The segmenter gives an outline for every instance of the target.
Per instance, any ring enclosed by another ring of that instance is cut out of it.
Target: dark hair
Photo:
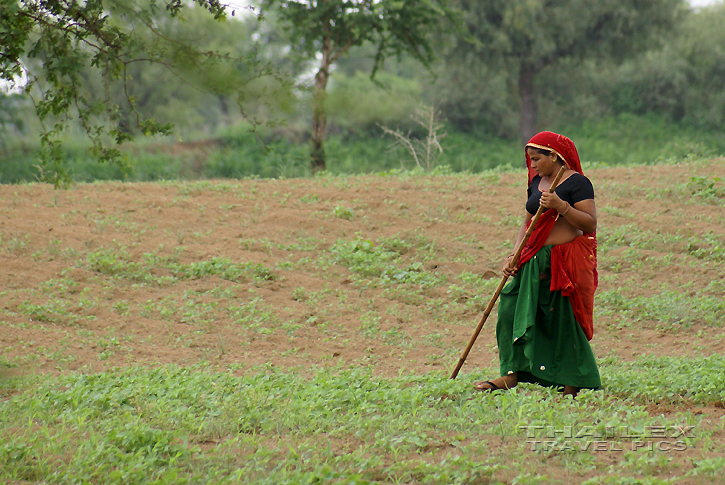
[[[551,150],[548,150],[536,147],[529,146],[526,148],[530,148],[545,156],[550,156],[552,152]]]
[[[563,158],[556,153],[552,150],[548,150],[536,147],[530,146],[525,147],[528,148],[535,150],[539,153],[545,156],[549,157],[553,153],[557,155],[557,159],[562,161],[562,163],[564,162]]]

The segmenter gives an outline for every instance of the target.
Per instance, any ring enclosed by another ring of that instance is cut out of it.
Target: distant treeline
[[[541,2],[489,1],[459,1],[462,29],[437,32],[436,61],[429,69],[406,55],[388,60],[371,81],[375,47],[369,43],[351,49],[334,64],[327,92],[327,169],[333,173],[383,171],[413,165],[407,152],[386,150],[393,140],[383,136],[381,124],[418,138],[426,136],[425,130],[411,121],[411,113],[420,105],[434,106],[445,123],[444,151],[436,162],[457,171],[480,171],[500,164],[521,164],[522,111],[522,74],[533,60],[542,59],[532,69],[531,92],[535,93],[536,129],[560,130],[576,140],[584,160],[605,163],[647,163],[689,156],[701,157],[725,154],[725,3],[695,10],[678,0],[639,2],[612,0],[594,3],[631,9],[633,19],[642,3],[667,13],[634,22],[662,22],[662,29],[653,29],[646,39],[616,37],[607,39],[576,9],[587,3],[570,0],[569,20],[534,9]],[[74,180],[111,179],[150,180],[184,177],[285,177],[309,174],[310,88],[317,61],[297,57],[283,23],[270,13],[263,21],[247,15],[217,23],[202,9],[190,9],[174,26],[180,37],[194,40],[202,50],[223,47],[238,53],[240,59],[251,52],[285,75],[254,78],[246,84],[244,100],[220,87],[226,81],[223,72],[215,72],[217,88],[200,89],[188,80],[205,73],[171,71],[161,64],[129,63],[126,88],[108,84],[88,65],[82,77],[86,96],[91,101],[109,94],[121,105],[130,97],[136,109],[117,112],[121,128],[135,133],[137,116],[175,124],[173,137],[137,140],[120,148],[128,166],[125,172],[115,165],[98,164],[87,152],[82,129],[66,131],[65,149]],[[32,100],[24,94],[0,94],[0,183],[34,180],[37,175],[39,125]],[[565,48],[577,16],[594,27],[584,33],[598,49]],[[536,32],[550,28],[560,31],[550,38]],[[547,42],[562,46],[560,52],[539,46]],[[532,9],[515,18],[523,4]],[[635,55],[622,50],[630,44]]]
[[[310,176],[308,144],[291,142],[282,134],[270,132],[260,143],[247,126],[240,126],[220,131],[218,137],[196,142],[180,142],[172,140],[150,140],[122,149],[130,165],[126,171],[114,164],[100,163],[89,154],[85,146],[66,145],[70,173],[73,180],[80,182],[101,180],[149,181],[210,178],[288,178]],[[562,126],[562,130],[576,141],[585,168],[600,165],[671,163],[688,159],[701,159],[725,154],[725,137],[718,133],[684,128],[655,115],[643,116],[623,115],[619,117],[607,117],[577,125]],[[413,159],[402,150],[389,151],[390,140],[362,133],[348,133],[330,136],[327,145],[329,173],[336,174],[375,173],[415,169]],[[436,166],[443,171],[468,172],[474,173],[498,167],[524,167],[523,148],[518,140],[450,131],[443,141],[444,152],[437,160]],[[37,160],[31,151],[5,158],[0,164],[0,183],[14,183],[37,180]]]

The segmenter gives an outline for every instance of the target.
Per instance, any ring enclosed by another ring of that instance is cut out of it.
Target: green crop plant
[[[710,231],[700,238],[692,237],[688,238],[686,248],[688,254],[700,260],[721,262],[725,260],[725,240]]]
[[[625,218],[626,219],[634,219],[635,215],[620,208],[609,205],[603,206],[605,207],[598,208],[598,212],[608,215]]]
[[[661,230],[653,231],[645,230],[633,224],[628,224],[611,228],[606,226],[600,227],[597,235],[600,248],[603,253],[618,247],[626,246],[631,248],[660,250],[668,252],[672,251],[673,246],[681,246],[686,242],[686,238],[681,235],[664,232]]]
[[[377,338],[380,331],[380,326],[381,316],[374,312],[369,312],[360,316],[360,327],[361,333],[365,336],[369,338]]]
[[[30,235],[26,234],[24,238],[14,237],[4,242],[4,248],[7,252],[12,254],[23,255],[27,251],[30,244]]]
[[[96,346],[101,350],[98,356],[98,360],[102,361],[107,359],[111,356],[115,354],[120,347],[120,342],[115,336],[111,336],[107,338],[102,338],[97,341]]]
[[[719,456],[720,457],[707,458],[693,461],[694,468],[687,474],[689,476],[705,478],[714,481],[714,480],[722,477],[722,470],[725,469],[725,457]]]
[[[217,275],[224,279],[232,281],[238,281],[242,278],[250,278],[256,281],[266,281],[275,280],[277,277],[270,269],[259,263],[233,263],[229,258],[215,257],[210,260],[184,264],[171,263],[166,265],[178,278],[187,279],[195,279],[210,276]]]
[[[711,177],[707,176],[692,176],[686,185],[691,194],[709,203],[721,205],[725,202],[725,186],[723,178],[716,176]]]
[[[232,317],[233,324],[245,329],[249,329],[261,334],[268,335],[273,333],[276,328],[280,328],[280,319],[274,312],[272,308],[266,305],[261,297],[255,297],[250,300],[237,306],[232,304],[226,308],[226,312]]]
[[[477,263],[479,257],[477,254],[467,251],[462,251],[456,256],[451,261],[464,263],[466,264],[473,265]]]
[[[405,285],[398,285],[398,286],[386,288],[383,290],[382,295],[386,298],[397,301],[408,306],[422,306],[426,300],[426,296],[421,293],[417,288],[410,288]]]
[[[497,225],[504,227],[516,227],[521,225],[522,219],[520,215],[514,215],[509,213],[503,209],[499,207],[499,213],[500,217]]]
[[[287,244],[279,243],[276,246],[277,249],[284,251],[306,252],[310,252],[315,251],[319,249],[320,242],[318,239],[310,237],[299,237],[296,242],[291,243]]]
[[[78,283],[68,278],[64,277],[62,278],[46,280],[38,285],[38,290],[43,294],[47,296],[65,296],[72,292],[76,292],[79,285]]]
[[[175,233],[176,239],[179,245],[183,245],[184,242],[186,238],[189,234],[184,226],[177,231]]]
[[[329,252],[332,257],[332,262],[343,265],[348,267],[353,274],[363,277],[376,277],[381,275],[393,260],[397,259],[400,255],[396,252],[385,249],[368,240],[357,239],[352,241],[339,240],[329,248]]]
[[[335,217],[343,220],[352,221],[354,217],[354,212],[352,208],[341,206],[334,206],[333,213]]]
[[[84,320],[90,319],[96,317],[82,316],[77,314],[72,310],[69,302],[62,299],[50,299],[45,303],[36,304],[29,301],[24,301],[18,305],[19,312],[28,316],[30,320],[42,323],[54,323],[73,326],[79,324]]]
[[[266,213],[267,209],[266,204],[262,203],[262,205],[256,204],[250,212],[249,215],[249,219],[250,223],[255,225],[259,223],[262,216]]]
[[[352,279],[361,285],[375,287],[389,287],[395,285],[414,285],[420,288],[438,285],[445,282],[445,277],[433,273],[426,270],[422,262],[418,261],[406,262],[412,259],[408,253],[412,245],[396,238],[386,239],[381,238],[376,246],[372,241],[359,239],[351,241],[338,240],[329,250],[330,256],[321,258],[317,263],[322,267],[332,262],[345,266],[350,269]],[[417,251],[413,251],[412,255],[417,255]]]
[[[160,317],[165,320],[171,320],[172,317],[177,314],[178,310],[178,304],[173,300],[171,301],[163,302],[159,302],[157,307]]]
[[[307,301],[308,297],[306,294],[306,291],[304,287],[297,287],[292,292],[292,299],[296,301],[301,302]]]
[[[163,286],[170,284],[174,279],[167,276],[156,276],[151,270],[156,266],[164,265],[163,259],[153,254],[144,254],[141,261],[136,261],[132,260],[127,251],[123,248],[101,248],[88,254],[86,258],[88,268],[92,271],[117,278],[126,279],[139,283],[149,284]]]
[[[197,326],[205,326],[210,328],[210,324],[216,320],[216,308],[217,304],[214,302],[209,303],[203,302],[193,299],[187,299],[180,310],[181,316],[181,323]]]
[[[321,199],[318,195],[313,193],[309,193],[300,198],[300,202],[308,204],[314,204],[320,201]]]
[[[479,250],[484,249],[484,245],[477,236],[473,235],[473,236],[460,235],[455,237],[454,240],[457,241],[462,242],[468,246],[475,250]],[[487,223],[491,223],[488,220]]]
[[[625,395],[633,400],[642,402],[663,401],[681,401],[686,399],[703,404],[725,400],[725,357],[717,354],[708,357],[688,358],[664,357],[660,358],[648,356],[632,362],[620,362],[616,365],[604,367],[602,371],[603,376],[603,387],[615,395]]]
[[[56,238],[54,239],[50,239],[47,244],[46,249],[48,256],[51,261],[58,257],[60,254],[60,250],[62,243],[61,239]]]
[[[650,297],[638,296],[624,296],[628,293],[615,288],[615,290],[601,291],[595,296],[599,314],[618,314],[624,316],[627,320],[640,321],[653,321],[668,329],[689,328],[694,322],[710,326],[721,326],[725,316],[725,301],[719,296],[710,296],[701,291],[696,292],[694,296],[680,291],[676,292],[664,290],[659,294]]]
[[[696,425],[697,421],[674,416],[652,416],[635,402],[687,399],[703,403],[721,400],[722,358],[705,359],[644,358],[630,366],[618,362],[601,366],[605,391],[582,391],[576,401],[558,399],[556,391],[525,384],[512,391],[483,395],[470,390],[470,379],[448,380],[441,374],[407,375],[392,379],[376,376],[370,368],[313,369],[305,374],[264,365],[236,375],[231,371],[211,371],[207,362],[191,367],[130,368],[99,374],[72,374],[16,382],[15,397],[0,404],[0,458],[5,465],[0,471],[1,480],[68,480],[79,475],[103,483],[143,483],[213,481],[217,483],[276,483],[324,477],[360,483],[410,481],[436,484],[536,480],[529,467],[538,454],[520,453],[522,447],[529,447],[527,432],[548,433],[547,429],[589,429],[594,435],[625,428],[636,432],[654,426]],[[661,481],[672,477],[671,471],[708,480],[720,465],[716,458],[694,455],[691,471],[677,469],[669,457],[641,452],[609,472],[597,454],[539,451],[553,464],[566,462],[572,473],[585,473],[591,483],[606,483],[612,475],[621,479],[646,474]],[[705,436],[704,431],[687,439],[695,451]],[[675,386],[662,380],[677,375]],[[555,435],[556,446],[565,446],[560,435]],[[18,426],[32,420],[33,427]],[[108,348],[118,347],[110,339]]]

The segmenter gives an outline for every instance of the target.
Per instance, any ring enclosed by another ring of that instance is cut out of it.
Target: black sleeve
[[[576,177],[575,183],[571,193],[572,201],[573,205],[574,204],[581,201],[590,199],[594,199],[594,192],[593,187],[589,179],[582,175]]]
[[[541,177],[539,175],[535,175],[532,180],[529,184],[527,188],[527,200],[531,198],[533,190],[532,187],[536,186],[538,190],[538,185],[540,181]]]

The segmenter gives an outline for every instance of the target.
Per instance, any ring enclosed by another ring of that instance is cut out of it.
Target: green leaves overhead
[[[325,38],[336,46],[335,59],[352,46],[357,46],[369,41],[378,46],[375,70],[387,56],[408,54],[427,65],[434,59],[431,35],[443,25],[456,19],[456,15],[447,0],[385,0],[381,1],[365,0],[317,0],[305,1],[283,0],[263,0],[263,9],[270,10],[275,9],[285,25],[293,42],[297,44],[307,58],[313,58],[320,50]]]
[[[0,78],[8,82],[22,84],[18,78],[28,78],[22,89],[33,97],[37,113],[43,124],[40,176],[58,187],[69,183],[59,141],[70,120],[78,120],[92,141],[92,151],[99,160],[125,165],[121,153],[110,145],[118,145],[132,138],[135,133],[150,135],[171,133],[172,124],[160,122],[138,110],[138,103],[149,100],[135,97],[132,87],[137,65],[161,66],[197,89],[220,93],[240,92],[250,81],[266,76],[275,77],[275,70],[256,59],[254,51],[234,51],[226,48],[210,49],[200,41],[198,32],[191,36],[177,27],[193,18],[194,11],[204,11],[212,21],[225,22],[225,6],[217,0],[197,0],[193,3],[172,0],[168,2],[115,0],[0,0]],[[237,96],[241,105],[244,96]]]

